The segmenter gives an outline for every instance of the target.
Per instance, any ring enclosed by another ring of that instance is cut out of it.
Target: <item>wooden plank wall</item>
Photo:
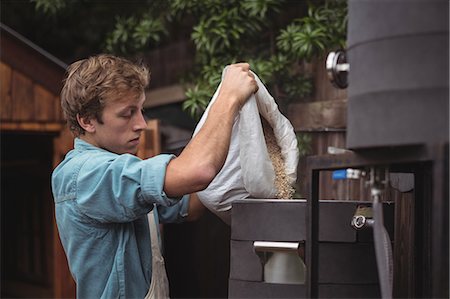
[[[194,62],[194,56],[195,48],[192,42],[188,39],[181,39],[170,44],[164,47],[153,50],[145,57],[145,61],[150,68],[151,73],[153,74],[149,86],[151,90],[168,86],[179,83],[179,78],[186,74],[193,68]]]
[[[45,123],[58,123],[62,122],[62,114],[60,106],[59,96],[52,93],[46,88],[29,77],[5,63],[0,61],[0,75],[1,79],[0,102],[0,122],[5,123],[32,122]]]
[[[325,68],[325,57],[321,57],[312,62],[311,68],[314,84],[314,92],[310,99],[305,99],[290,105],[286,116],[291,122],[296,132],[308,136],[311,140],[309,151],[307,155],[323,155],[328,153],[328,147],[345,148],[346,144],[347,102],[347,90],[337,89],[330,82],[327,76]],[[304,171],[306,167],[306,157],[301,157],[299,162],[298,173],[298,192],[301,196],[306,193],[306,182],[308,178]],[[335,194],[337,188],[342,188],[331,181],[331,177],[324,173],[324,182],[322,191],[327,198],[329,194]]]
[[[314,91],[310,99],[304,99],[290,105],[287,116],[292,123],[296,131],[303,132],[314,131],[318,131],[326,129],[345,129],[347,120],[346,116],[347,100],[347,90],[335,88],[330,82],[327,76],[325,68],[325,58],[323,57],[313,61],[312,70],[314,85]]]

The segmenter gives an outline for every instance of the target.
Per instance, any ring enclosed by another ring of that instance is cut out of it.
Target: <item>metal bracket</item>
[[[346,55],[345,51],[341,50],[329,53],[326,60],[326,68],[328,77],[332,84],[336,87],[341,89],[345,89],[348,85],[347,77],[350,67],[347,62]]]
[[[373,217],[373,212],[371,207],[365,206],[358,206],[353,217],[351,221],[351,226],[356,230],[360,230],[364,228],[371,227],[373,227],[374,222]]]

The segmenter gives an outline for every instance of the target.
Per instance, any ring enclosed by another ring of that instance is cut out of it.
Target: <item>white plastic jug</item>
[[[305,277],[306,267],[301,258],[297,254],[296,252],[273,252],[273,253],[265,264],[264,267],[264,278],[265,282],[271,283],[288,284],[305,284]]]

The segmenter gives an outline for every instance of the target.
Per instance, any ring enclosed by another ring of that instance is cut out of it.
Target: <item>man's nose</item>
[[[137,117],[136,121],[134,125],[134,130],[136,131],[141,130],[145,130],[143,129],[147,128],[147,123],[143,114],[141,110],[137,115]]]

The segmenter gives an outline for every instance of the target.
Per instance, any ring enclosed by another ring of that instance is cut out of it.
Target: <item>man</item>
[[[208,118],[201,130],[189,143],[179,156],[161,155],[145,160],[136,157],[140,134],[147,126],[141,110],[145,99],[144,90],[149,81],[149,73],[145,67],[136,65],[125,59],[109,55],[98,55],[74,63],[70,66],[61,94],[62,109],[69,125],[76,138],[74,148],[54,171],[52,177],[52,188],[55,201],[56,219],[61,240],[68,259],[71,272],[77,284],[77,297],[82,298],[144,298],[150,286],[152,258],[147,215],[155,205],[160,222],[177,222],[196,218],[204,208],[194,193],[206,188],[223,166],[227,155],[234,118],[249,97],[258,88],[246,62],[228,66],[218,98],[210,110]]]

